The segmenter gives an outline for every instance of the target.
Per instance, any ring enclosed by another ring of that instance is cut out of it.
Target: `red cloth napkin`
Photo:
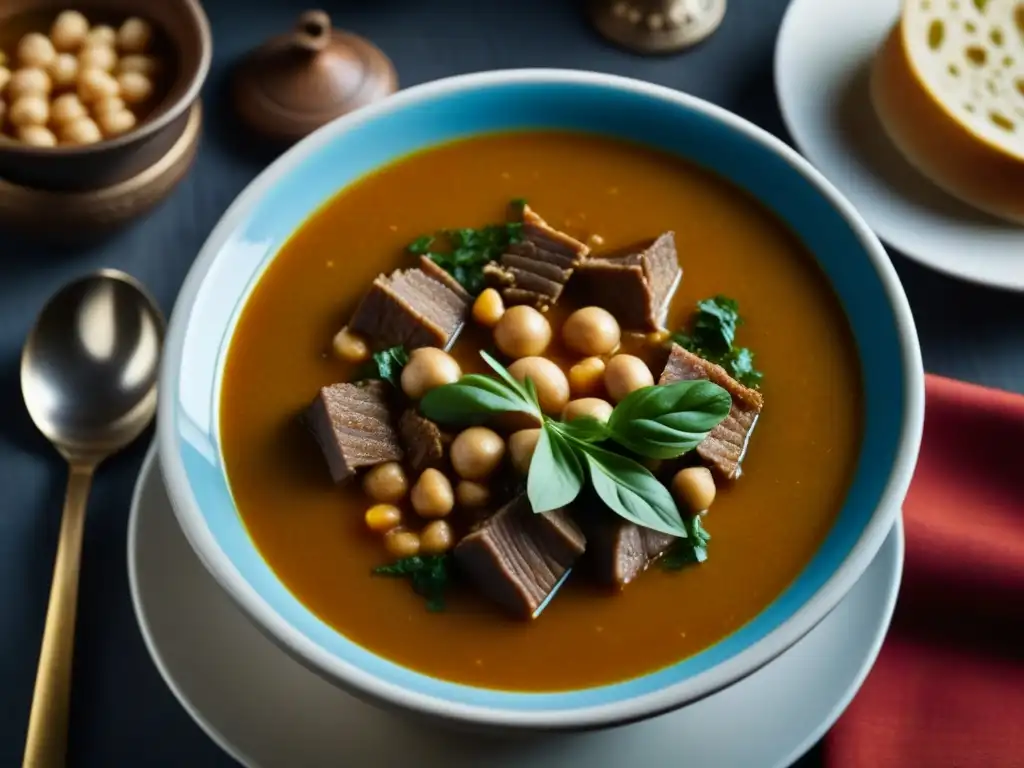
[[[829,768],[1024,768],[1024,397],[928,375],[924,437],[918,466],[905,504],[906,558],[903,582],[892,627],[875,666],[861,691],[826,739],[824,757]]]

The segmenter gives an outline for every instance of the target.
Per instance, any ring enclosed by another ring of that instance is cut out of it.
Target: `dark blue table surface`
[[[208,114],[201,151],[193,172],[168,201],[143,220],[97,245],[63,250],[22,241],[0,231],[0,619],[0,766],[19,765],[49,587],[65,479],[64,464],[33,428],[21,403],[18,380],[19,349],[39,307],[65,280],[102,265],[122,268],[146,282],[169,313],[180,285],[201,244],[225,208],[272,157],[240,135],[229,115],[225,87],[231,63],[267,36],[289,28],[304,6],[291,0],[205,0],[215,40],[214,64],[203,96]],[[646,59],[615,50],[591,32],[574,0],[375,0],[323,2],[337,24],[369,36],[394,59],[403,86],[470,71],[535,66],[577,68],[627,75],[674,87],[722,105],[787,139],[772,89],[772,47],[787,0],[733,0],[721,29],[700,48],[677,57]],[[76,766],[226,766],[232,764],[193,723],[166,688],[145,651],[129,601],[124,543],[130,497],[148,436],[101,468],[92,494],[85,538],[74,673],[69,764]],[[916,317],[928,371],[1016,391],[1024,391],[1024,302],[1014,296],[957,283],[894,255]]]

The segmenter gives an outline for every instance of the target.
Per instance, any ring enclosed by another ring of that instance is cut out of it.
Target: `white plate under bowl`
[[[775,85],[783,120],[801,152],[849,199],[880,238],[906,256],[939,271],[967,281],[1024,292],[1024,228],[1007,223],[973,209],[939,189],[908,164],[891,143],[874,113],[868,90],[870,61],[899,15],[901,0],[793,0],[785,15],[775,47]]]
[[[814,744],[837,719],[864,680],[877,655],[892,616],[902,572],[903,534],[899,519],[873,562],[839,605],[802,640],[765,667],[731,687],[673,713],[628,726],[589,733],[504,740],[449,731],[410,720],[363,703],[310,672],[271,642],[240,612],[199,561],[177,523],[152,449],[144,464],[133,497],[128,536],[128,568],[133,603],[145,643],[159,671],[184,708],[217,744],[245,766],[305,768],[415,765],[419,768],[530,768],[688,765],[694,768],[757,768],[790,765]]]

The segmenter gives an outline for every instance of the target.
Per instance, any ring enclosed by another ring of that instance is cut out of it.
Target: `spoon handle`
[[[94,465],[71,464],[47,613],[32,702],[23,764],[24,768],[58,768],[65,764],[72,662],[80,565],[86,505],[91,485]]]

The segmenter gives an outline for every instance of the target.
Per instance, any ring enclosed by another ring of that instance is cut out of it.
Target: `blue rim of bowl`
[[[641,719],[703,697],[755,671],[801,638],[839,602],[874,557],[898,513],[915,465],[923,422],[923,371],[916,333],[906,297],[884,249],[849,203],[810,165],[781,141],[725,110],[673,90],[625,78],[566,70],[511,70],[460,76],[416,87],[332,123],[303,140],[266,169],[233,203],[208,239],[184,283],[170,323],[161,382],[158,440],[161,464],[180,525],[205,566],[254,623],[308,668],[375,702],[458,721],[505,728],[564,729],[595,727]],[[793,584],[754,620],[711,647],[668,668],[617,684],[561,693],[526,693],[490,690],[448,682],[405,668],[353,643],[313,615],[278,581],[249,539],[233,503],[221,463],[217,418],[224,355],[246,297],[289,234],[337,191],[382,164],[437,143],[486,132],[533,128],[577,129],[630,139],[687,157],[744,187],[791,226],[814,252],[844,304],[865,363],[866,426],[857,475],[840,517],[822,548]],[[204,289],[240,273],[237,301],[223,307]],[[210,327],[224,328],[219,337],[204,335]],[[184,358],[185,343],[201,354]],[[704,146],[716,149],[713,158],[700,153]]]

